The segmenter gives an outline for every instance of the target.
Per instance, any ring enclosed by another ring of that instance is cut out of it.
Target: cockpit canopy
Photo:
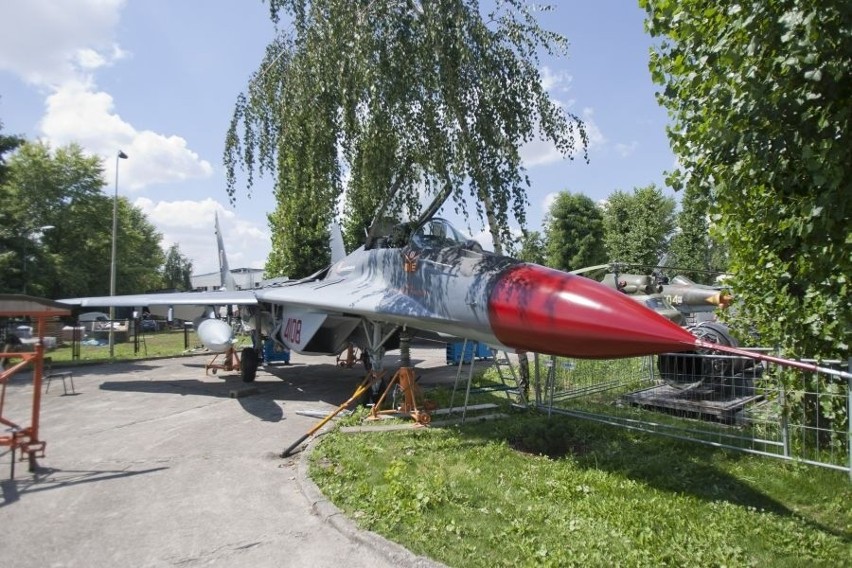
[[[383,235],[366,246],[367,249],[376,248],[401,248],[409,245],[419,248],[439,248],[462,245],[467,246],[479,245],[466,237],[452,226],[448,221],[442,218],[431,218],[414,231],[411,223],[398,224],[387,230]]]
[[[412,244],[418,247],[425,248],[436,248],[466,244],[469,240],[458,231],[447,221],[441,218],[432,218],[415,231],[411,238]]]

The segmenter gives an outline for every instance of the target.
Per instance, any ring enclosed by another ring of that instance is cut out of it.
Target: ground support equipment
[[[215,375],[219,369],[229,372],[234,371],[240,372],[241,362],[236,350],[232,345],[223,353],[217,353],[210,362],[205,365],[205,374],[211,372]],[[220,356],[224,357],[224,363],[215,363]]]

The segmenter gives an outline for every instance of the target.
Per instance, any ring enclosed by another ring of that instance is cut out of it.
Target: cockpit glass
[[[443,247],[464,244],[467,240],[464,236],[455,229],[450,223],[443,219],[435,218],[429,221],[419,228],[413,235],[412,240],[415,245],[422,247]]]

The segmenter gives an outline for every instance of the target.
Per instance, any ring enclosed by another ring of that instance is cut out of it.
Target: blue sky
[[[266,5],[259,0],[29,0],[0,3],[0,117],[4,133],[48,140],[54,147],[76,141],[89,152],[103,157],[108,194],[114,191],[116,154],[120,148],[130,156],[120,162],[118,191],[143,209],[164,237],[164,247],[176,242],[200,273],[217,269],[212,217],[218,211],[232,267],[262,267],[271,244],[265,214],[274,207],[269,179],[258,184],[251,197],[240,192],[235,208],[228,204],[222,162],[224,137],[237,95],[242,91],[274,32]],[[541,15],[542,26],[565,35],[570,40],[569,57],[541,62],[553,98],[586,120],[591,136],[590,163],[561,159],[543,142],[523,148],[530,178],[528,227],[538,230],[552,194],[561,191],[583,192],[598,201],[615,190],[661,182],[675,162],[665,135],[666,115],[655,100],[647,65],[650,40],[643,31],[643,14],[634,0],[554,1],[557,10]],[[471,218],[469,232],[475,235],[482,229],[481,221]]]

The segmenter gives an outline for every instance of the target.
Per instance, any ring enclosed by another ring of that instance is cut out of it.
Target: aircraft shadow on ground
[[[167,467],[157,467],[137,471],[115,470],[62,470],[50,468],[41,468],[37,469],[34,476],[29,476],[19,479],[7,479],[0,482],[0,508],[13,504],[21,499],[22,495],[41,492],[76,485],[99,482],[147,474],[168,469]]]
[[[43,372],[42,385],[47,380],[47,376],[52,373],[67,372],[73,373],[74,378],[78,380],[84,377],[96,377],[109,375],[113,375],[117,373],[129,373],[150,371],[160,368],[156,365],[141,363],[122,363],[108,366],[103,365],[67,366],[60,365],[54,366],[45,365]],[[19,386],[32,385],[34,376],[31,368],[27,368],[12,375],[8,380],[8,384],[12,386]],[[69,393],[67,396],[76,395],[81,393]]]
[[[684,442],[680,458],[670,461],[667,465],[671,474],[661,476],[659,458],[653,447],[656,440],[650,437],[643,442],[638,443],[633,433],[611,426],[606,434],[606,439],[579,441],[570,445],[567,453],[572,461],[586,469],[607,471],[630,479],[665,492],[689,495],[708,502],[724,501],[741,507],[751,507],[781,516],[803,518],[807,524],[814,528],[841,538],[847,543],[852,542],[852,533],[833,529],[792,510],[782,503],[744,481],[712,464],[715,449]],[[503,440],[517,449],[518,431],[511,428],[491,428],[478,428],[468,433],[470,443],[476,444],[488,439]],[[733,453],[731,459],[744,459],[746,455]],[[571,425],[566,423],[565,430],[570,432]],[[552,459],[564,459],[561,455]]]
[[[54,365],[51,367],[45,366],[45,375],[50,372],[71,371],[76,375],[95,376],[113,375],[119,373],[127,373],[151,371],[161,367],[154,362],[150,363],[141,361],[139,362],[124,362],[112,364],[70,365]]]
[[[236,377],[229,377],[221,382],[208,382],[192,379],[134,380],[105,382],[100,385],[101,390],[124,392],[136,392],[154,394],[160,394],[204,396],[219,398],[233,398],[248,412],[264,421],[275,422],[283,420],[283,412],[280,406],[275,400],[275,391],[279,385],[248,385],[242,382]],[[258,392],[241,394],[236,392],[253,387]],[[230,394],[235,391],[234,397]]]
[[[181,395],[205,396],[219,398],[233,398],[247,412],[265,421],[276,422],[284,419],[291,403],[325,403],[336,407],[350,398],[364,377],[363,367],[359,365],[352,369],[342,369],[333,364],[295,364],[286,365],[269,365],[259,370],[256,381],[244,384],[237,373],[220,371],[216,375],[210,374],[204,379],[175,379],[106,381],[100,385],[100,389],[110,391]],[[184,366],[193,367],[197,365],[191,363]],[[396,369],[388,369],[389,374]]]

